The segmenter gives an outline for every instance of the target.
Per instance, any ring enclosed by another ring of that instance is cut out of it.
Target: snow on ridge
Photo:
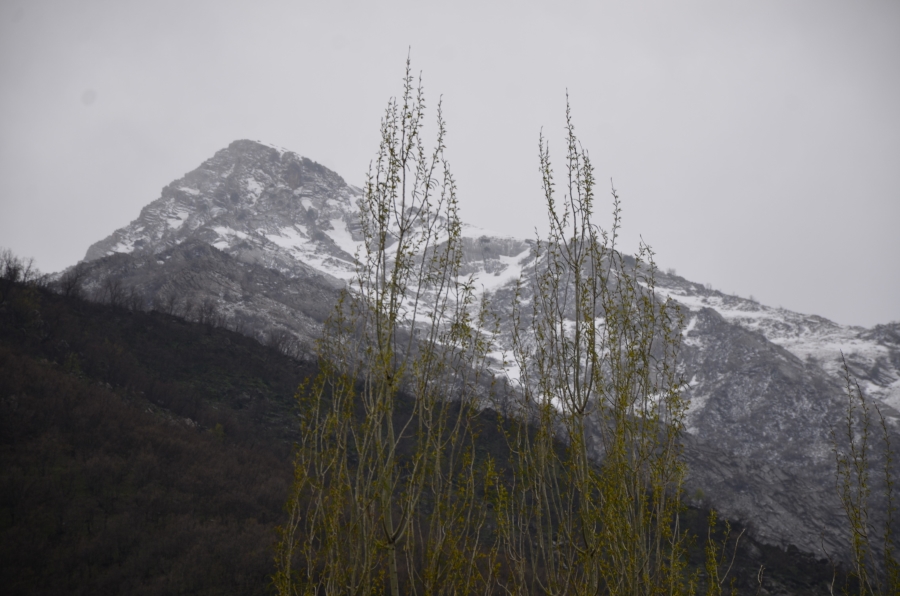
[[[266,142],[264,142],[257,140],[256,143],[262,146],[273,149],[279,152],[279,155],[288,154],[292,154],[298,157],[301,157],[294,152],[277,145]]]
[[[690,320],[687,325],[682,331],[682,336],[686,337],[696,326],[697,320],[698,320],[697,316],[693,316]]]
[[[222,226],[217,226],[210,229],[215,232],[221,237],[228,238],[233,236],[243,240],[247,239],[249,237],[246,233],[226,227]]]
[[[173,230],[179,230],[189,217],[190,213],[182,210],[175,210],[175,211],[164,216],[168,227]]]
[[[694,334],[694,337],[690,334],[696,327],[699,318],[695,315],[690,318],[688,323],[682,331],[682,343],[685,345],[695,347],[701,347],[703,343],[701,339]]]
[[[489,360],[494,365],[489,368],[496,374],[505,375],[508,380],[514,385],[521,383],[521,370],[515,359],[505,350],[501,349],[497,349],[486,354]]]
[[[461,228],[461,236],[464,238],[477,239],[484,237],[494,238],[503,240],[508,239],[521,240],[518,238],[508,234],[502,234],[486,228],[482,228],[468,223],[462,223]]]
[[[287,226],[279,228],[276,232],[268,232],[260,230],[261,234],[269,241],[285,252],[290,257],[296,260],[304,262],[334,277],[347,281],[353,277],[356,271],[355,264],[335,257],[320,249],[319,244],[310,238],[296,226]]]
[[[695,390],[703,384],[697,378],[695,373],[687,384],[687,386],[691,391],[691,396],[687,405],[688,407],[686,414],[685,425],[685,431],[690,434],[697,436],[700,432],[697,417],[704,409],[706,404],[709,400],[710,396],[710,392],[700,392]]]
[[[656,292],[662,297],[669,298],[684,306],[691,312],[697,312],[705,308],[712,308],[725,319],[749,329],[762,332],[771,342],[794,335],[808,335],[813,329],[827,333],[844,327],[826,319],[812,315],[805,315],[784,309],[769,307],[747,299],[722,295],[717,293],[706,296],[686,293],[681,290],[669,288],[659,285]],[[776,327],[767,324],[771,322],[783,324]]]
[[[750,300],[720,294],[700,295],[690,293],[681,288],[669,288],[661,285],[657,287],[659,296],[671,298],[693,313],[709,307],[729,322],[751,331],[760,333],[769,341],[783,348],[801,360],[814,363],[836,380],[843,380],[843,362],[845,357],[851,369],[861,367],[867,370],[877,369],[881,363],[888,364],[887,369],[882,365],[882,381],[859,380],[867,395],[900,411],[900,372],[890,365],[891,349],[875,341],[862,337],[863,328],[842,325],[816,315],[806,315],[785,309],[766,306]],[[686,337],[685,345],[695,345],[699,340]],[[690,323],[684,333],[693,328]]]
[[[362,246],[363,242],[358,242],[354,240],[343,218],[335,218],[330,220],[330,223],[333,228],[331,232],[326,232],[338,247],[346,253],[355,257],[358,249]]]
[[[248,191],[254,201],[258,199],[262,193],[263,187],[255,178],[249,177],[244,180],[244,182]]]
[[[309,239],[304,236],[293,226],[287,226],[279,229],[277,233],[264,233],[265,238],[278,246],[289,251],[295,251],[310,243]]]
[[[344,261],[331,256],[318,253],[305,253],[305,261],[333,277],[341,280],[346,283],[354,279],[357,273],[355,264]]]
[[[525,262],[531,253],[531,247],[514,256],[500,256],[496,259],[506,266],[502,271],[491,275],[487,273],[483,267],[479,270],[475,280],[476,288],[480,288],[484,292],[492,292],[520,278],[521,278]]]
[[[113,247],[108,251],[108,254],[121,253],[130,253],[134,251],[134,238],[129,239],[127,238],[120,241]]]

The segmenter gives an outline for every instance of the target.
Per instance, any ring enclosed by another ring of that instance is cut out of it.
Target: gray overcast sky
[[[870,325],[900,318],[900,2],[831,1],[499,2],[210,1],[0,0],[0,244],[35,259],[43,271],[56,271],[81,259],[88,245],[135,218],[161,189],[237,138],[248,138],[283,146],[330,167],[358,186],[377,147],[379,119],[389,97],[398,93],[408,47],[432,107],[442,94],[449,129],[448,150],[459,188],[464,221],[526,238],[545,226],[537,161],[538,134],[543,126],[562,172],[565,91],[569,90],[577,132],[593,158],[600,181],[613,178],[624,202],[624,248],[632,250],[640,234],[657,251],[659,264],[697,282],[844,323]],[[609,222],[604,181],[598,207],[601,223]]]

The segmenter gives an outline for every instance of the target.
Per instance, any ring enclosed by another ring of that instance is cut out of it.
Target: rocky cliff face
[[[726,516],[748,523],[759,540],[782,545],[791,544],[820,556],[841,554],[845,545],[839,504],[835,495],[830,430],[842,418],[846,402],[841,375],[841,351],[868,396],[878,401],[893,433],[900,424],[900,322],[867,329],[842,326],[822,318],[764,306],[752,300],[723,294],[674,275],[660,273],[657,280],[660,297],[669,296],[683,306],[685,322],[681,360],[691,402],[686,445],[690,470],[688,496],[717,508]],[[354,254],[360,246],[357,203],[362,191],[346,184],[341,177],[304,157],[251,141],[236,141],[199,167],[163,189],[161,197],[144,208],[137,220],[90,247],[85,258],[85,288],[101,298],[127,294],[144,305],[198,316],[199,312],[268,341],[290,341],[307,346],[317,337],[339,291],[354,274]],[[464,275],[475,275],[478,291],[489,293],[502,322],[495,362],[497,373],[515,375],[503,362],[514,283],[533,266],[532,241],[501,236],[464,226]]]

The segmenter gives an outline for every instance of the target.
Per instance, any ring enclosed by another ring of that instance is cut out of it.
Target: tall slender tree
[[[423,138],[425,103],[421,79],[416,86],[408,60],[402,97],[390,101],[381,124],[381,144],[369,174],[360,212],[364,241],[355,278],[327,324],[317,351],[322,371],[314,383],[299,392],[302,434],[296,455],[294,491],[288,505],[291,520],[282,528],[276,582],[279,593],[354,594],[412,594],[473,593],[484,587],[492,568],[477,545],[487,516],[475,467],[472,426],[479,375],[489,345],[482,329],[485,311],[476,301],[471,281],[460,280],[461,234],[455,184],[445,157],[445,126],[439,104],[434,148],[427,150]]]
[[[653,252],[643,243],[633,259],[618,251],[616,243],[620,222],[619,198],[613,188],[613,223],[608,233],[594,223],[594,173],[588,154],[579,144],[567,106],[567,156],[563,198],[559,198],[547,143],[541,136],[540,163],[550,231],[546,241],[538,241],[532,281],[519,284],[514,312],[513,353],[519,374],[522,403],[516,411],[520,423],[507,433],[515,472],[511,485],[501,488],[498,498],[503,551],[511,569],[510,594],[679,594],[683,587],[684,540],[678,526],[679,498],[684,470],[679,439],[686,407],[676,360],[682,318],[674,305],[655,296]]]
[[[844,418],[840,426],[832,429],[832,443],[836,466],[836,488],[849,528],[850,575],[855,579],[859,596],[879,596],[900,593],[900,563],[897,559],[897,542],[894,531],[896,505],[894,491],[896,464],[888,423],[877,404],[872,404],[867,400],[842,355],[843,372],[847,402]],[[872,409],[874,409],[880,429],[881,447],[874,441]],[[872,461],[880,456],[882,463],[881,478],[872,477]]]

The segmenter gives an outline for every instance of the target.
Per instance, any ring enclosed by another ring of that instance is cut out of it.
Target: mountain
[[[197,317],[200,308],[215,309],[215,317],[264,340],[289,334],[305,347],[314,341],[340,290],[355,273],[354,255],[362,240],[358,221],[360,190],[347,184],[340,176],[317,163],[292,153],[250,140],[235,141],[194,170],[164,188],[160,197],[143,208],[137,219],[88,248],[82,267],[88,273],[83,290],[96,298],[113,302],[124,297],[117,294],[124,288],[137,293],[144,306]],[[517,263],[530,255],[530,241],[497,237],[467,225],[464,274],[480,274],[483,290],[493,290],[516,278],[521,269]]]
[[[298,384],[318,373],[314,361],[292,359],[237,333],[158,312],[140,312],[61,295],[27,284],[13,284],[0,295],[0,570],[5,594],[271,594],[275,562],[271,551],[277,528],[289,519],[283,505],[289,497],[293,475],[291,445],[298,439],[293,396]],[[764,565],[763,594],[825,595],[834,576],[831,565],[794,549],[785,550],[743,535],[731,570],[740,594],[757,594],[759,568]],[[492,454],[501,468],[509,464],[494,413],[483,413],[478,452]],[[707,511],[688,507],[681,518],[682,526],[698,536],[707,532]],[[692,547],[687,556],[691,569],[704,568],[704,543]]]
[[[840,352],[868,396],[878,402],[895,436],[900,423],[900,322],[867,329],[843,326],[823,318],[764,306],[750,299],[727,295],[677,276],[659,272],[657,292],[682,304],[685,317],[680,365],[689,383],[686,454],[690,467],[688,498],[716,508],[725,516],[747,523],[757,539],[776,545],[792,545],[818,556],[843,557],[847,541],[835,489],[831,430],[844,416],[846,404]],[[354,256],[361,243],[357,203],[363,193],[323,166],[285,150],[246,140],[235,142],[166,188],[132,223],[91,246],[76,272],[84,292],[110,302],[130,300],[134,305],[216,322],[294,353],[308,352],[340,291],[354,273]],[[479,291],[488,293],[502,323],[494,363],[497,374],[504,374],[504,353],[510,351],[508,321],[516,280],[527,275],[534,260],[531,241],[499,235],[464,225],[464,274],[476,276]]]
[[[236,141],[194,170],[163,189],[161,197],[144,208],[136,220],[88,249],[85,260],[89,261],[111,254],[141,252],[158,253],[192,239],[207,243],[241,261],[263,264],[268,268],[292,275],[325,271],[345,280],[353,273],[353,253],[361,237],[355,227],[355,203],[362,191],[346,184],[341,177],[320,165],[305,158],[251,141]]]

